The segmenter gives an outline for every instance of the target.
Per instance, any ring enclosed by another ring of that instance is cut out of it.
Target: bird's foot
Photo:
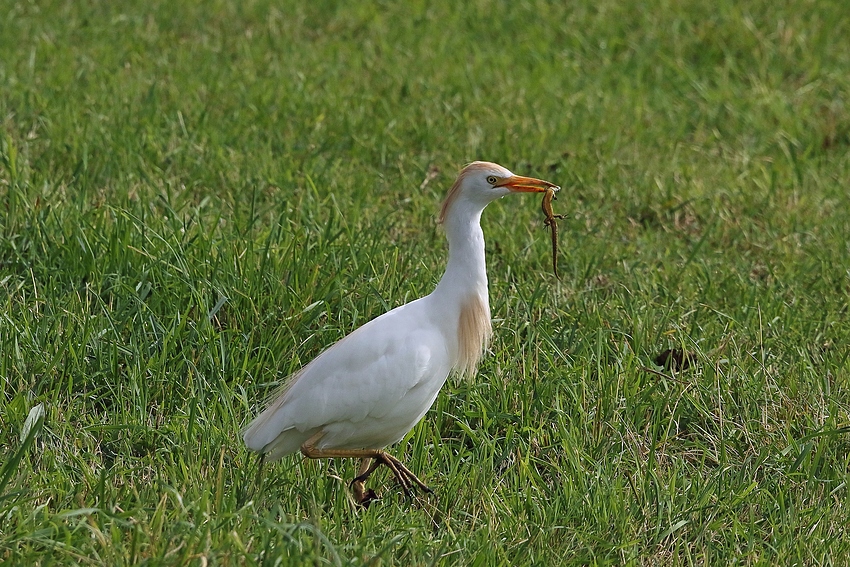
[[[359,476],[351,482],[350,487],[352,491],[354,499],[357,504],[365,509],[374,501],[380,499],[373,489],[365,489],[365,480],[361,480]]]
[[[374,490],[368,489],[358,502],[359,505],[366,509],[369,507],[372,502],[380,499],[377,495]]]
[[[389,468],[407,496],[412,498],[416,496],[413,488],[417,488],[429,494],[433,494],[433,490],[426,485],[399,460],[386,452],[382,451],[373,457],[374,461],[365,470],[361,468],[361,473],[350,484],[356,502],[366,508],[374,500],[380,499],[372,489],[365,490],[365,482],[378,466],[383,465]]]
[[[408,497],[414,497],[414,486],[429,494],[433,494],[433,490],[426,485],[398,459],[386,452],[382,452],[376,461],[386,466],[390,469],[397,480]]]

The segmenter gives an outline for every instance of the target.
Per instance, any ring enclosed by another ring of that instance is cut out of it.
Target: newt
[[[558,236],[556,219],[563,219],[567,215],[558,214],[554,214],[552,206],[552,202],[555,198],[555,188],[547,188],[544,194],[542,202],[542,210],[546,217],[543,224],[551,229],[551,233],[553,260],[553,270],[556,278],[560,279],[557,267],[557,254]]]

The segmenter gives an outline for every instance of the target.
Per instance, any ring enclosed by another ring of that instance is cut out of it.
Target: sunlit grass
[[[583,4],[478,2],[461,9],[450,3],[221,2],[192,6],[181,3],[5,3],[0,38],[0,338],[0,559],[11,564],[511,564],[847,564],[850,456],[850,262],[850,53],[841,43],[850,33],[850,15],[842,2],[599,2]],[[538,199],[515,197],[491,205],[484,214],[495,340],[475,380],[450,380],[427,417],[393,450],[436,490],[436,497],[408,502],[384,472],[374,476],[384,499],[365,511],[353,508],[346,488],[357,464],[288,458],[262,469],[237,435],[269,391],[328,345],[383,311],[429,292],[442,273],[446,243],[434,216],[459,166],[481,158],[560,184],[561,282],[552,276],[549,244]],[[657,366],[654,359],[667,348],[692,354],[694,363],[684,371]]]

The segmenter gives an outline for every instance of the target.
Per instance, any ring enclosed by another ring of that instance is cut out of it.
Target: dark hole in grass
[[[653,359],[655,364],[669,370],[679,371],[687,369],[695,363],[695,355],[678,348],[665,350]]]

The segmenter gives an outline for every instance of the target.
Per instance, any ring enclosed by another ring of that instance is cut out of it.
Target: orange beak
[[[561,188],[550,182],[534,178],[518,176],[515,175],[504,179],[494,185],[498,187],[506,187],[515,192],[544,192],[549,189],[553,189],[557,191]]]

